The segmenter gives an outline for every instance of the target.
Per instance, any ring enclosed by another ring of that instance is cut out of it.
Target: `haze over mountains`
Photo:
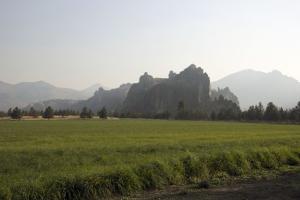
[[[135,116],[152,116],[158,114],[167,113],[174,114],[180,101],[184,102],[185,109],[196,112],[210,112],[214,109],[221,109],[226,105],[227,101],[219,102],[214,99],[218,99],[221,94],[228,100],[230,100],[238,105],[238,99],[228,88],[219,90],[210,90],[210,81],[209,76],[205,73],[203,69],[195,65],[191,65],[181,72],[177,74],[172,71],[169,74],[169,78],[155,78],[146,73],[140,77],[138,83],[130,84],[122,84],[119,88],[108,90],[100,88],[96,91],[92,97],[86,100],[75,101],[67,100],[52,100],[31,104],[25,108],[28,110],[33,107],[37,110],[43,110],[50,105],[54,110],[67,109],[78,111],[85,107],[92,110],[95,113],[104,107],[110,112],[113,113],[131,114]],[[209,95],[211,91],[213,95]]]
[[[261,102],[265,105],[269,102],[273,102],[278,106],[285,108],[291,108],[295,106],[300,99],[300,83],[295,79],[284,75],[280,72],[276,70],[268,73],[252,70],[245,70],[230,75],[217,81],[212,83],[212,88],[225,87],[229,87],[232,92],[238,97],[240,104],[241,109],[247,109],[251,105],[258,104],[256,103]]]
[[[53,99],[68,99],[75,100],[86,99],[93,95],[93,93],[100,87],[99,83],[81,91],[72,89],[56,87],[50,84],[43,81],[39,81],[37,82],[24,82],[16,84],[9,84],[4,82],[0,82],[0,109],[5,111],[12,107],[18,106],[19,107],[24,107],[31,103],[45,101]]]
[[[156,79],[147,74],[141,77],[142,81],[139,86],[135,83],[134,88],[140,87],[140,90],[147,90],[146,85],[154,88],[148,91],[144,100],[139,91],[137,95],[130,95],[127,99],[127,92],[134,93],[137,89],[130,91],[132,84],[125,84],[115,89],[109,90],[101,88],[101,84],[96,84],[82,91],[71,89],[56,87],[48,83],[42,81],[36,82],[27,82],[16,84],[9,84],[0,81],[0,110],[6,111],[8,108],[16,106],[28,108],[32,106],[39,110],[45,109],[48,105],[56,109],[70,109],[79,110],[86,106],[95,111],[105,106],[111,111],[120,110],[125,101],[125,109],[134,110],[137,108],[134,101],[141,107],[146,107],[140,103],[147,102],[151,100],[153,105],[158,111],[162,111],[164,107],[162,105],[164,101],[154,97],[161,93],[160,97],[165,96],[172,99],[172,93],[177,92],[179,87],[185,88],[184,83],[182,80],[176,82],[172,81],[172,77],[177,75],[174,73],[170,73],[169,80],[165,79]],[[251,105],[261,102],[265,104],[272,101],[277,105],[286,108],[290,108],[296,105],[300,98],[300,82],[277,71],[267,73],[251,70],[245,70],[230,75],[210,84],[211,89],[210,94],[211,98],[216,98],[221,94],[234,102],[239,104],[242,109],[246,109]],[[172,110],[178,102],[173,102]],[[224,88],[219,91],[218,88]]]

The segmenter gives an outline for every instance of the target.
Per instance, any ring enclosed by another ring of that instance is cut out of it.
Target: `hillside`
[[[212,83],[212,88],[219,88],[229,87],[230,89],[238,98],[242,109],[247,109],[251,105],[258,104],[256,103],[261,102],[265,105],[269,102],[273,102],[277,105],[286,108],[291,108],[295,106],[300,99],[300,83],[293,78],[284,75],[278,71],[274,71],[267,73],[251,70],[245,70],[230,75],[217,81]]]
[[[71,105],[70,109],[79,111],[84,107],[86,107],[90,109],[96,113],[98,111],[104,107],[110,112],[114,112],[121,109],[124,101],[131,86],[131,84],[127,83],[129,84],[124,84],[117,88],[109,90],[106,90],[102,88],[100,88],[95,92],[93,96],[86,100],[83,100]]]
[[[15,84],[11,84],[0,82],[0,110],[6,111],[11,107],[20,106],[18,107],[23,107],[27,105],[32,103],[45,101],[53,99],[71,99],[75,100],[86,99],[90,97],[96,90],[92,92],[91,88],[81,91],[71,89],[63,88],[56,87],[48,83],[41,81],[36,82],[26,82]]]
[[[50,106],[55,110],[72,109],[70,110],[81,111],[85,107],[92,110],[95,113],[104,107],[106,107],[108,111],[113,112],[121,109],[124,101],[131,86],[131,84],[124,84],[117,88],[109,90],[106,90],[101,87],[95,91],[91,97],[84,100],[59,99],[55,99],[44,101],[33,103],[25,107],[25,110],[29,110],[32,107],[37,110],[43,110],[47,107]]]

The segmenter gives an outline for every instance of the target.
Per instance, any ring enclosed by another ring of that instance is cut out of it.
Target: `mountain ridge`
[[[237,95],[239,99],[240,103],[242,109],[247,109],[251,105],[258,104],[256,103],[261,102],[265,105],[269,102],[273,102],[277,105],[284,108],[290,108],[294,106],[300,99],[300,82],[296,79],[292,77],[285,75],[278,70],[274,70],[270,72],[263,72],[251,69],[247,69],[230,74],[212,83],[212,88],[225,87],[229,87],[233,93]]]
[[[64,88],[55,86],[49,83],[44,81],[26,82],[22,82],[14,84],[7,83],[0,80],[0,110],[7,111],[11,107],[16,107],[14,106],[23,107],[36,102],[40,102],[55,99],[63,99],[82,100],[86,99],[92,96],[96,90],[92,92],[92,87],[97,87],[94,85],[82,91],[68,88]]]

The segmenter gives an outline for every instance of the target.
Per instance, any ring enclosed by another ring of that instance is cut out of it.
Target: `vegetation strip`
[[[230,176],[236,176],[251,175],[254,171],[265,170],[278,170],[283,166],[295,166],[300,164],[300,153],[299,149],[295,150],[284,149],[280,148],[276,149],[271,149],[263,148],[258,150],[246,152],[238,151],[220,153],[210,156],[200,156],[188,155],[178,160],[174,159],[167,162],[156,161],[133,168],[126,168],[117,170],[108,174],[102,174],[84,177],[78,177],[62,179],[50,181],[41,185],[22,185],[12,188],[1,188],[0,199],[11,200],[9,199],[35,200],[33,199],[70,200],[97,199],[107,198],[116,195],[127,195],[142,190],[158,189],[165,186],[192,183],[199,183],[205,181],[216,183],[227,180]]]

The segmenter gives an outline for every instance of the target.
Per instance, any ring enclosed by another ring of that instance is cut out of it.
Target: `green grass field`
[[[167,121],[159,120],[76,120],[49,121],[0,121],[0,199],[95,199],[114,194],[123,195],[140,190],[157,188],[172,184],[182,184],[204,180],[213,180],[217,177],[252,175],[255,171],[266,170],[276,170],[283,166],[300,164],[300,125],[292,125],[260,124],[228,122]]]

